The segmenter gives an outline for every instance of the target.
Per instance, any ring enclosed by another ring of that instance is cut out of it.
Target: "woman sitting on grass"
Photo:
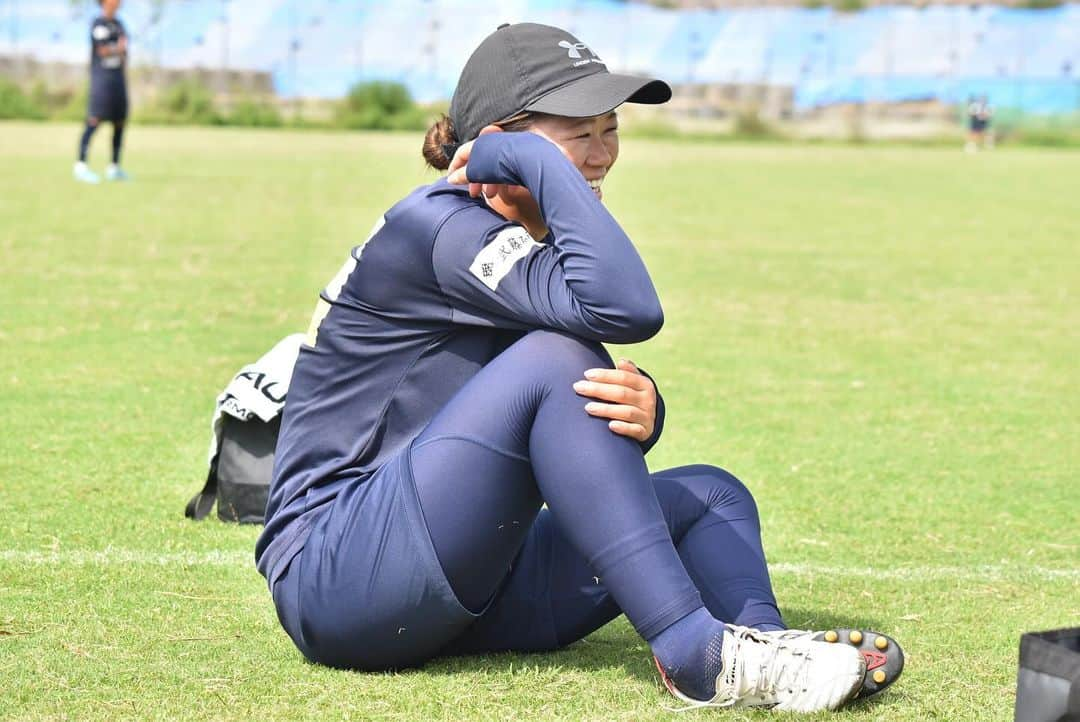
[[[258,567],[268,580],[282,625],[307,659],[337,667],[379,671],[418,665],[438,655],[560,649],[624,614],[649,646],[669,690],[695,705],[766,706],[803,711],[831,709],[890,685],[902,668],[902,653],[890,638],[860,630],[786,631],[771,588],[754,500],[737,478],[713,466],[689,465],[650,474],[643,458],[661,433],[665,408],[651,378],[626,359],[613,362],[601,343],[638,343],[658,333],[664,318],[650,277],[630,240],[602,204],[602,186],[619,153],[617,106],[624,102],[663,103],[672,94],[665,82],[612,74],[590,48],[560,29],[534,24],[504,25],[483,41],[464,67],[448,115],[429,129],[422,153],[432,167],[449,170],[447,177],[417,190],[389,210],[325,290],[294,371],[280,436],[265,529],[257,545]]]

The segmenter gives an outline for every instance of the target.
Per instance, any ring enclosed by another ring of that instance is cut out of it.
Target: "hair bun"
[[[439,170],[447,170],[453,156],[460,144],[456,137],[450,118],[443,113],[428,130],[423,143],[422,154],[426,162],[429,166]]]

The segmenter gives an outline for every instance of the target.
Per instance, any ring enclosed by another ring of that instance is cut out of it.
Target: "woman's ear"
[[[489,124],[480,130],[478,135],[480,136],[485,135],[490,133],[503,132],[503,130],[500,126],[493,124]]]

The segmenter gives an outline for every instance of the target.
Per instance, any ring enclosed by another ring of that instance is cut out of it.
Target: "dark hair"
[[[452,151],[448,153],[448,149],[456,150],[457,143],[451,121],[447,115],[442,114],[428,130],[423,141],[422,154],[428,166],[440,170],[446,170],[453,155]]]
[[[446,170],[449,166],[450,162],[460,143],[456,137],[451,119],[443,113],[428,130],[425,136],[422,148],[422,154],[428,166],[438,170]],[[526,112],[514,116],[496,124],[507,132],[519,132],[524,131],[531,127],[534,121],[540,114]]]

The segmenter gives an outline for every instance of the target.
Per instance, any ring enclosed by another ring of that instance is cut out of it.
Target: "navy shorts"
[[[106,85],[102,87],[92,87],[89,99],[88,110],[88,117],[96,118],[101,121],[120,122],[126,120],[128,113],[128,99],[125,85],[113,86]]]
[[[420,508],[407,449],[368,479],[346,488],[322,512],[304,546],[273,585],[272,593],[280,623],[307,659],[334,667],[375,671],[418,666],[437,656],[503,651],[551,651],[581,639],[621,614],[619,607],[580,554],[575,552],[547,509],[540,510],[510,570],[484,610],[470,611],[458,601],[439,562]]]
[[[304,546],[275,583],[272,591],[280,622],[301,652],[309,659],[328,666],[372,671],[416,666],[434,657],[446,644],[457,637],[479,616],[461,605],[445,577],[429,535],[418,500],[406,449],[365,481],[347,486],[322,512]]]

